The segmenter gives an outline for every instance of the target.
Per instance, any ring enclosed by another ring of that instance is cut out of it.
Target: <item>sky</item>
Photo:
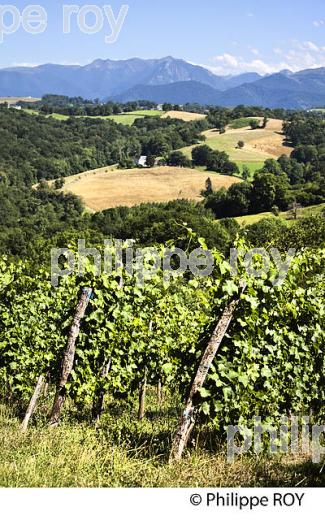
[[[63,15],[63,6],[70,6],[69,2],[36,0],[43,9],[41,20],[29,23],[28,1],[13,0],[14,13],[0,6],[0,68],[15,66],[33,66],[44,63],[77,64],[84,65],[98,58],[125,59],[137,56],[143,58],[159,58],[170,55],[207,67],[219,75],[234,74],[250,71],[266,74],[285,69],[294,71],[325,66],[325,0],[139,0],[105,1],[87,4],[76,0],[69,17]],[[31,34],[30,27],[35,30],[37,34]],[[65,33],[62,27],[65,19]]]

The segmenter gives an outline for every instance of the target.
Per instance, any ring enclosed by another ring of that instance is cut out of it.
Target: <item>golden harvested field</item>
[[[207,116],[203,114],[194,113],[178,111],[169,111],[160,117],[162,118],[166,118],[168,117],[182,120],[186,122],[192,121],[199,120],[206,118]]]
[[[157,167],[150,169],[111,170],[107,167],[66,178],[63,191],[73,193],[81,197],[90,210],[98,211],[119,206],[133,206],[141,203],[164,202],[177,199],[187,199],[197,201],[201,200],[200,192],[204,189],[206,179],[210,177],[215,190],[225,187],[227,188],[240,180],[236,178],[208,172],[203,172],[193,169],[169,167]]]
[[[24,97],[0,97],[0,103],[7,103],[10,105],[15,105],[20,101],[29,102],[31,103],[36,102],[40,100],[40,98]]]
[[[283,120],[270,119],[265,129],[261,129],[253,130],[249,127],[236,129],[227,129],[226,134],[219,134],[218,130],[211,129],[202,134],[207,138],[205,143],[213,149],[227,152],[230,156],[230,160],[237,162],[258,162],[263,161],[269,158],[277,158],[283,154],[290,155],[293,149],[284,143],[284,136],[282,132]],[[193,147],[187,147],[182,150],[187,156],[191,157],[191,151]],[[245,144],[244,148],[240,149],[236,146],[241,139]],[[257,120],[262,118],[253,118]]]

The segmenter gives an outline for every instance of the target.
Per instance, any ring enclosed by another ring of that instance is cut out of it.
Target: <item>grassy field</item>
[[[251,178],[252,179],[255,172],[263,167],[264,163],[264,161],[239,161],[239,160],[235,162],[239,168],[241,173],[243,172],[243,170],[244,166],[248,167],[249,170],[251,175],[250,179]]]
[[[188,199],[196,201],[201,200],[201,192],[205,187],[205,181],[210,176],[213,187],[216,191],[222,187],[228,187],[241,180],[233,177],[203,172],[188,168],[162,167],[157,167],[150,169],[138,168],[127,170],[119,170],[111,171],[107,167],[66,178],[65,182],[64,191],[73,193],[81,197],[89,209],[98,211],[119,206],[133,206],[141,203],[156,202],[164,202],[177,199]]]
[[[265,218],[277,218],[281,218],[290,222],[294,222],[291,210],[286,212],[281,212],[278,217],[276,217],[272,212],[268,212],[240,217],[236,218],[237,222],[244,227],[255,223]],[[320,216],[325,209],[325,203],[323,204],[301,208],[298,212],[298,218],[301,218],[311,216]]]
[[[87,117],[91,117],[99,119],[107,119],[115,121],[115,122],[130,126],[133,124],[136,119],[146,117],[160,117],[165,118],[169,117],[186,121],[193,121],[202,119],[206,117],[205,115],[186,112],[176,111],[163,112],[158,110],[136,110],[138,111],[129,112],[115,115],[107,116],[84,116]],[[67,120],[69,116],[54,113],[49,116],[45,117],[52,117],[59,120]],[[24,110],[29,113],[34,115],[38,115],[38,111],[30,109]],[[81,117],[80,115],[75,117]]]
[[[162,118],[166,118],[168,117],[176,119],[179,119],[186,122],[191,121],[200,120],[206,118],[207,116],[203,114],[194,113],[182,111],[168,111],[162,115]]]
[[[206,139],[205,144],[216,150],[224,151],[229,154],[230,159],[238,164],[241,169],[246,163],[252,173],[260,168],[265,160],[269,158],[277,158],[283,154],[289,155],[292,151],[291,147],[285,145],[284,140],[284,136],[282,133],[282,120],[270,120],[266,129],[251,130],[249,127],[232,129],[228,129],[225,134],[221,134],[216,130],[209,130],[203,133]],[[193,146],[181,149],[190,158]],[[241,150],[237,145],[240,140],[244,141],[245,145]]]
[[[133,124],[136,119],[148,116],[149,117],[160,117],[163,113],[163,112],[156,110],[140,110],[138,111],[130,112],[122,114],[114,115],[113,116],[101,117],[104,119],[110,119],[118,123],[121,123],[130,126]]]
[[[247,117],[245,118],[240,118],[233,121],[229,126],[232,129],[239,129],[248,127],[252,121],[259,121],[259,118]]]
[[[140,422],[136,418],[137,396],[127,404],[114,401],[109,404],[98,428],[91,423],[86,412],[83,417],[77,417],[76,410],[70,408],[67,400],[63,422],[58,428],[48,429],[43,420],[50,404],[49,399],[43,399],[27,434],[22,434],[19,428],[19,420],[6,408],[0,405],[0,434],[2,440],[0,450],[0,487],[222,487],[315,486],[325,486],[325,475],[318,464],[312,464],[307,455],[247,455],[239,457],[232,465],[227,462],[225,444],[217,440],[215,434],[202,428],[195,431],[196,447],[189,450],[179,464],[168,464],[168,454],[170,450],[172,435],[178,425],[179,404],[166,396],[158,410],[153,390],[149,389],[146,418]]]
[[[42,114],[42,117],[47,117],[45,118],[53,117],[51,118],[58,120],[62,120],[64,121],[70,118],[67,116],[55,113],[54,113],[50,115],[46,115],[46,116]],[[27,108],[23,110],[25,111],[24,112],[28,113],[28,114],[37,116],[40,115],[38,110],[35,110]]]
[[[93,119],[97,119],[112,120],[118,123],[130,126],[133,124],[136,119],[145,117],[146,116],[155,117],[159,117],[163,112],[156,110],[141,110],[137,111],[131,112],[115,115],[109,116],[75,116],[78,117],[90,117]],[[45,117],[51,117],[58,120],[65,120],[69,119],[69,116],[64,115],[56,113],[51,114]],[[33,115],[39,115],[38,111],[30,109],[26,109],[25,111]]]

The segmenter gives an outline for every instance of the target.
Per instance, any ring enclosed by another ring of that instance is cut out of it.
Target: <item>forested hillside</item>
[[[202,185],[204,203],[172,202],[166,205],[147,205],[137,208],[109,210],[92,216],[85,214],[82,202],[71,194],[64,195],[42,181],[36,190],[30,186],[43,179],[59,179],[73,173],[118,162],[120,167],[134,165],[134,158],[143,153],[154,156],[165,156],[165,160],[176,168],[189,163],[177,149],[189,144],[198,146],[193,150],[193,165],[211,170],[226,173],[237,168],[223,152],[212,151],[208,146],[200,143],[202,130],[209,125],[222,131],[232,121],[239,121],[249,113],[260,115],[264,113],[259,109],[240,107],[233,110],[211,109],[207,120],[188,122],[173,119],[147,118],[139,119],[130,127],[98,119],[74,118],[64,121],[21,113],[2,107],[0,111],[0,153],[1,175],[0,187],[1,235],[1,251],[20,256],[30,251],[35,255],[34,241],[45,240],[60,241],[57,234],[77,233],[82,230],[120,238],[134,235],[139,243],[151,244],[178,237],[182,222],[186,222],[201,236],[205,237],[210,245],[225,251],[237,231],[235,222],[232,226],[213,223],[214,218],[226,218],[268,211],[276,214],[297,204],[305,206],[318,204],[325,201],[324,184],[325,162],[324,157],[324,120],[322,116],[302,113],[288,114],[284,127],[286,137],[294,146],[291,157],[283,156],[277,160],[268,160],[253,178],[233,185],[229,190],[212,191],[210,184]],[[274,116],[280,114],[267,112]]]
[[[179,120],[147,118],[141,126],[128,127],[124,125],[119,125],[109,120],[71,118],[66,121],[59,121],[54,119],[31,115],[4,107],[0,108],[0,169],[2,176],[10,184],[31,185],[43,179],[56,179],[94,168],[118,163],[122,165],[134,165],[134,158],[138,158],[142,152],[160,155],[177,148],[198,142],[200,133],[205,127],[205,121],[192,122],[187,124]]]

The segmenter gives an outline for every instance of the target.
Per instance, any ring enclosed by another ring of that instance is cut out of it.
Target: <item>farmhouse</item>
[[[138,159],[137,165],[141,167],[146,167],[147,165],[147,156],[140,156],[139,161]]]

